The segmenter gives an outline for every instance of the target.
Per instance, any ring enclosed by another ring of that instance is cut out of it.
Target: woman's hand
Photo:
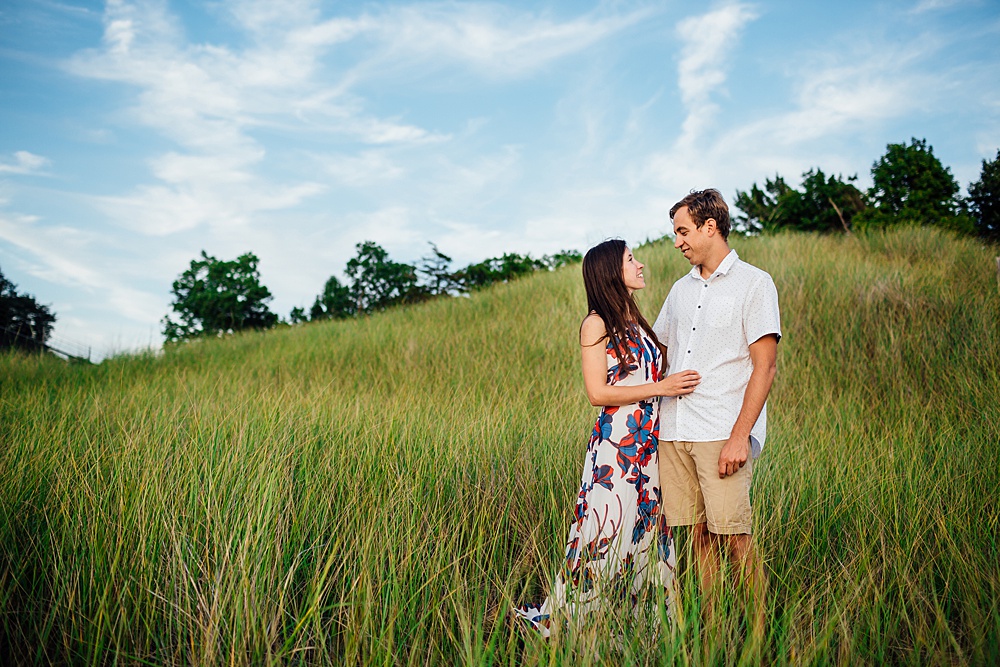
[[[700,383],[701,377],[697,371],[691,370],[685,370],[668,376],[662,380],[656,383],[658,387],[658,395],[670,397],[684,395],[693,392],[696,386]]]

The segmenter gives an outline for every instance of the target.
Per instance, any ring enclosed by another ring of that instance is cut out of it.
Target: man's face
[[[710,219],[705,221],[701,228],[697,228],[689,213],[688,208],[685,206],[676,211],[673,220],[675,239],[674,246],[682,252],[691,265],[696,266],[703,264],[708,252],[710,240],[708,233],[710,224],[714,226],[714,220]]]

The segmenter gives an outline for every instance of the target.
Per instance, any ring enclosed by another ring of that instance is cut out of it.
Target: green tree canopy
[[[463,286],[466,291],[483,288],[498,282],[505,282],[541,269],[549,268],[543,260],[536,260],[527,255],[522,255],[515,253],[506,253],[501,257],[490,258],[481,262],[469,265],[456,273],[456,278]]]
[[[857,177],[826,176],[821,169],[817,168],[803,173],[802,189],[791,188],[780,174],[773,179],[766,179],[763,190],[755,182],[749,192],[737,190],[734,204],[742,212],[733,218],[734,229],[741,233],[754,233],[784,229],[827,232],[850,232],[852,218],[865,208],[864,196],[853,184]]]
[[[50,336],[56,317],[47,306],[41,305],[31,295],[18,293],[16,285],[5,278],[0,270],[0,350],[13,348],[34,351],[41,351],[45,349],[45,342]]]
[[[566,265],[581,262],[583,257],[581,252],[574,250],[567,250],[565,249],[551,255],[543,255],[541,260],[549,269],[554,270]]]
[[[913,138],[910,144],[888,144],[886,153],[873,164],[872,171],[873,185],[867,194],[872,206],[859,217],[859,222],[868,227],[903,222],[943,226],[965,232],[972,232],[971,220],[963,214],[958,184],[950,170],[941,163],[926,140]]]
[[[983,160],[981,174],[979,180],[970,184],[969,189],[969,207],[973,217],[976,233],[985,239],[1000,243],[1000,149],[992,161]]]
[[[350,281],[350,295],[355,313],[363,313],[381,310],[396,304],[417,302],[428,297],[427,291],[419,285],[415,267],[409,264],[395,262],[390,259],[386,250],[372,240],[357,244],[357,255],[348,261],[345,272]]]
[[[222,261],[201,251],[201,258],[192,261],[190,267],[173,283],[171,308],[173,312],[162,318],[163,332],[168,341],[177,341],[203,335],[221,335],[247,329],[265,329],[277,324],[277,317],[266,305],[273,299],[269,290],[261,284],[256,254],[246,253],[231,261]]]
[[[425,277],[427,289],[431,295],[440,295],[455,294],[464,291],[464,287],[455,274],[449,269],[453,258],[441,252],[434,243],[430,243],[431,247],[431,254],[423,257],[417,269],[419,273]]]
[[[322,319],[339,319],[355,315],[354,303],[351,297],[351,291],[349,287],[342,284],[336,276],[331,276],[327,281],[321,294],[317,296],[310,310],[310,319],[314,321]]]
[[[736,190],[734,204],[742,212],[732,218],[733,229],[739,233],[750,234],[758,233],[767,230],[773,230],[780,227],[779,206],[779,201],[792,190],[780,175],[776,174],[774,179],[765,179],[765,184],[763,190],[754,182],[749,192]]]

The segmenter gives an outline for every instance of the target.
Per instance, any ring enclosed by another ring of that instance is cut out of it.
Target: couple
[[[763,573],[752,544],[749,490],[754,457],[759,455],[765,436],[765,404],[776,370],[776,349],[780,334],[777,292],[768,274],[740,260],[728,246],[729,210],[718,190],[693,191],[670,209],[675,244],[694,268],[674,284],[652,328],[639,311],[632,294],[645,286],[643,268],[622,240],[608,240],[589,250],[582,263],[589,312],[580,329],[584,381],[591,404],[601,407],[589,444],[562,570],[542,607],[518,606],[514,613],[547,638],[561,614],[578,621],[609,598],[626,603],[652,582],[666,586],[672,614],[674,556],[672,527],[692,525],[691,540],[702,589],[707,592],[719,585],[723,553],[732,561],[759,604],[763,595]]]

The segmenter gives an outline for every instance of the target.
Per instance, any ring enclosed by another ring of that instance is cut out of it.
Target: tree
[[[859,217],[859,222],[866,226],[877,226],[909,221],[924,225],[937,225],[965,232],[972,232],[971,220],[963,213],[958,184],[948,168],[942,165],[925,139],[912,138],[910,144],[888,144],[886,153],[872,165],[873,186],[867,193],[872,206]]]
[[[780,175],[776,175],[774,180],[767,179],[763,191],[755,182],[749,192],[737,191],[734,203],[743,213],[734,218],[734,227],[738,232],[750,234],[781,229],[792,229],[802,231],[839,232],[850,233],[851,221],[855,214],[864,209],[865,205],[863,195],[853,184],[857,177],[851,176],[844,180],[842,176],[826,176],[821,169],[815,168],[802,173],[803,181],[801,190],[791,188]]]
[[[386,250],[373,241],[356,244],[357,256],[347,262],[346,273],[351,282],[350,290],[353,312],[362,313],[378,311],[397,304],[417,302],[426,299],[428,295],[427,290],[418,284],[415,266],[390,260]]]
[[[583,257],[581,252],[574,250],[563,250],[551,255],[544,255],[541,260],[550,270],[554,270],[566,265],[581,262]]]
[[[734,205],[743,212],[733,218],[733,229],[739,233],[748,234],[759,233],[763,231],[776,229],[781,226],[780,205],[782,198],[792,191],[782,177],[776,174],[774,180],[766,179],[763,191],[755,182],[749,192],[737,190]]]
[[[323,293],[317,296],[310,310],[310,320],[314,321],[324,319],[342,319],[355,314],[354,304],[351,297],[351,291],[349,287],[342,284],[336,276],[331,276],[327,281],[324,287]]]
[[[981,174],[979,180],[970,184],[968,189],[969,195],[969,207],[973,217],[976,233],[985,239],[996,242],[1000,242],[1000,150],[998,150],[996,158],[991,161],[983,160]]]
[[[852,217],[865,209],[864,195],[852,184],[858,179],[856,175],[848,177],[846,181],[839,175],[826,177],[821,169],[817,168],[803,173],[802,191],[795,190],[790,194],[784,214],[790,226],[803,231],[838,232],[850,233]]]
[[[441,252],[435,244],[431,242],[431,254],[422,258],[417,271],[425,276],[427,281],[426,286],[430,295],[444,295],[457,293],[463,291],[463,285],[450,270],[452,258]]]
[[[0,350],[11,349],[19,349],[33,351],[43,351],[47,340],[51,334],[56,317],[47,306],[41,305],[31,295],[18,293],[15,284],[7,280],[0,270]]]
[[[222,261],[201,251],[201,259],[192,260],[191,265],[172,286],[174,299],[171,305],[173,313],[168,313],[162,320],[166,341],[178,341],[202,335],[218,336],[242,330],[270,328],[277,323],[277,316],[269,310],[267,303],[272,300],[272,294],[260,282],[257,257],[251,253],[244,254],[232,261]]]
[[[531,258],[530,255],[522,255],[515,253],[506,253],[501,257],[490,258],[478,263],[469,265],[456,273],[456,279],[463,285],[465,290],[480,289],[499,282],[506,282],[516,278],[548,267],[544,261]]]

